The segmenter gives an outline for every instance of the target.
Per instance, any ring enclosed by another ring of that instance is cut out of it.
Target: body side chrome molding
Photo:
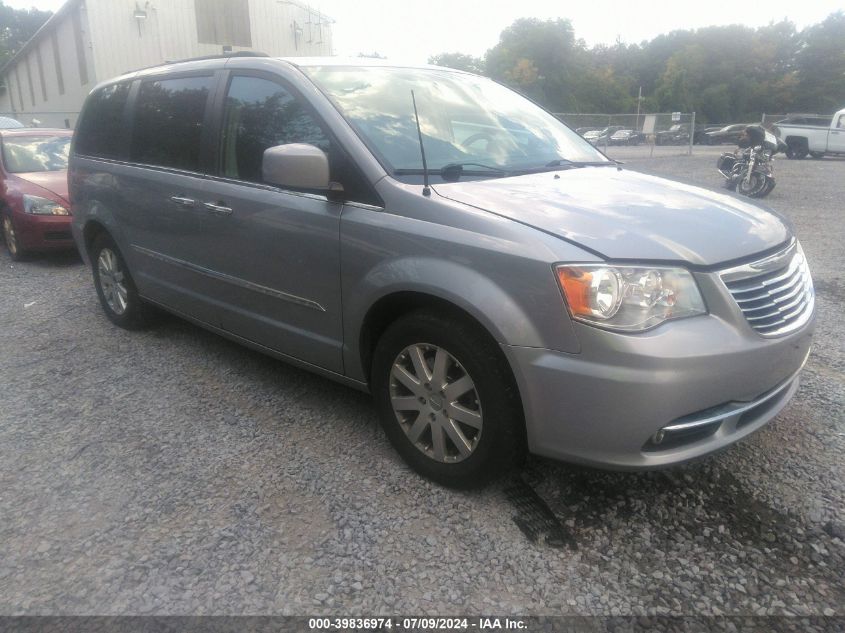
[[[131,248],[137,252],[152,258],[172,265],[253,291],[318,311],[326,312],[325,308],[317,302],[226,274],[215,271],[133,244]]]

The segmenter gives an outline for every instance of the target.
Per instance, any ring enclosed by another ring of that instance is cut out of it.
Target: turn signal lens
[[[570,308],[574,314],[594,317],[600,319],[609,319],[615,315],[620,306],[622,282],[618,273],[610,268],[599,268],[591,271],[577,268],[558,268],[558,276],[561,284],[570,303]]]
[[[560,286],[573,318],[588,323],[611,329],[623,331],[644,331],[670,319],[693,316],[706,313],[704,303],[693,277],[687,270],[679,268],[589,265],[557,266],[555,270]]]

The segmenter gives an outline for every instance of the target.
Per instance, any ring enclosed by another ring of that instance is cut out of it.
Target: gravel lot
[[[113,327],[100,312],[88,271],[76,257],[50,256],[15,265],[0,252],[0,583],[0,614],[287,614],[488,613],[618,615],[641,614],[770,614],[845,615],[845,303],[844,159],[777,161],[778,185],[766,202],[792,218],[807,253],[818,290],[819,331],[798,395],[776,421],[742,444],[706,461],[671,471],[641,474],[597,472],[533,459],[522,477],[471,494],[446,490],[419,478],[402,464],[381,433],[368,397],[252,352],[172,317],[154,330],[130,334]],[[629,167],[717,188],[722,184],[713,166],[720,148],[697,148],[694,156],[639,159],[637,149],[622,148]]]

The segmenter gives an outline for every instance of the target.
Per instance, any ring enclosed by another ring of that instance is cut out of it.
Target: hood
[[[673,181],[607,166],[575,169],[490,180],[438,184],[433,187],[440,196],[524,223],[582,246],[608,259],[633,260],[681,261],[696,265],[707,266],[745,257],[778,246],[790,238],[791,230],[786,220],[774,213],[734,197]]]
[[[52,171],[21,173],[15,174],[19,179],[29,184],[34,185],[52,195],[58,196],[67,204],[69,203],[68,184],[68,178],[66,169],[59,171]],[[22,192],[34,195],[44,195],[44,193],[30,187],[22,187]]]

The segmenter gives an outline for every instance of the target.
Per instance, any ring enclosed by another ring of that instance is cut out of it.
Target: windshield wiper
[[[464,167],[479,167],[498,174],[502,177],[509,176],[511,172],[500,167],[492,166],[480,163],[470,162],[457,162],[444,165],[440,170],[440,174],[443,179],[449,182],[457,182],[464,173]]]
[[[555,159],[541,166],[530,168],[521,169],[514,173],[525,174],[540,173],[548,171],[553,171],[559,168],[573,169],[578,168],[598,166],[615,166],[619,164],[617,161],[574,161],[567,159]]]
[[[458,181],[463,174],[476,175],[482,175],[489,174],[496,177],[504,177],[516,173],[502,168],[480,163],[466,162],[461,163],[449,163],[438,169],[431,169],[427,170],[414,168],[402,168],[394,170],[394,175],[400,176],[407,175],[414,175],[435,174],[440,176],[444,181],[453,182]],[[464,167],[477,167],[486,170],[484,172],[476,170],[465,170]]]
[[[614,160],[604,161],[573,161],[561,158],[553,160],[542,166],[514,169],[506,169],[502,167],[473,162],[461,162],[449,163],[438,169],[401,168],[394,170],[394,175],[398,176],[417,175],[439,175],[445,182],[456,182],[464,175],[476,176],[489,174],[494,177],[504,177],[554,171],[561,168],[568,169],[597,166],[617,166],[622,163]],[[468,170],[464,167],[477,167],[486,171],[474,170]]]

